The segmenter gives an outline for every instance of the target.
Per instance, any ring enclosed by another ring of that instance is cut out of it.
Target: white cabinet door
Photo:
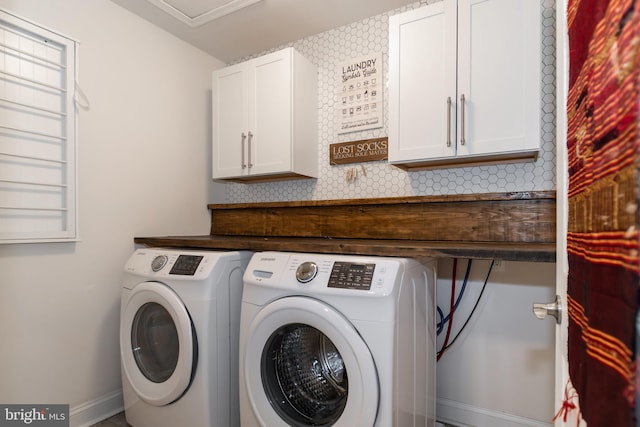
[[[293,48],[288,48],[214,72],[212,93],[213,117],[213,178],[248,181],[318,177],[317,106],[317,68]]]
[[[534,159],[540,146],[541,46],[540,0],[444,0],[437,3],[390,17],[389,134],[389,162],[408,169],[438,165],[528,159]]]
[[[241,176],[248,173],[246,142],[248,126],[248,110],[249,106],[248,89],[249,68],[247,63],[241,63],[215,72],[213,76],[212,93],[213,124],[212,133],[213,140],[212,149],[212,174],[214,179],[235,176]]]
[[[458,153],[459,157],[498,153],[537,151],[540,145],[540,99],[541,95],[540,0],[458,0],[458,7]]]
[[[455,102],[456,92],[456,0],[445,0],[432,5],[390,17],[389,134],[389,161],[411,161],[416,159],[450,157],[456,154]]]
[[[251,174],[268,174],[291,170],[292,152],[292,88],[293,76],[291,50],[283,50],[255,59],[252,69],[254,75],[251,82],[250,93],[249,125],[251,136],[249,143],[251,158],[249,166]]]

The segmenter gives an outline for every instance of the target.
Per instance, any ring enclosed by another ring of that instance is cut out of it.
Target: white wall
[[[79,112],[79,205],[81,242],[75,243],[0,245],[0,403],[67,403],[71,405],[72,425],[78,425],[93,413],[113,408],[120,398],[120,377],[118,339],[121,268],[134,248],[133,237],[146,235],[208,234],[210,216],[205,203],[214,197],[210,176],[210,104],[211,72],[222,65],[220,61],[180,41],[107,0],[0,0],[0,8],[80,41],[78,82],[90,103],[90,110]]]
[[[315,180],[296,180],[249,185],[234,183],[224,184],[225,198],[211,201],[217,203],[235,203],[267,201],[344,199],[380,197],[555,190],[555,182],[555,0],[540,0],[542,57],[541,130],[541,149],[537,162],[451,168],[407,172],[382,161],[362,163],[367,175],[359,173],[357,180],[348,182],[345,178],[348,171],[360,165],[329,165],[329,144],[388,136],[388,88],[383,87],[383,128],[338,134],[341,106],[338,95],[340,88],[340,64],[366,55],[382,52],[383,80],[388,77],[388,17],[396,14],[442,0],[421,0],[407,6],[341,27],[289,43],[318,67],[319,178]]]
[[[485,290],[468,325],[437,364],[437,415],[440,420],[481,427],[550,426],[554,413],[554,358],[555,324],[552,318],[538,320],[532,313],[533,302],[551,302],[555,296],[555,263],[501,262],[491,273]],[[471,267],[469,281],[454,315],[451,339],[458,334],[479,298],[490,264],[489,260],[474,260]],[[452,279],[452,260],[440,260],[438,264],[437,301],[445,316],[449,313]],[[456,271],[456,295],[460,293],[468,260],[459,260]],[[437,339],[438,349],[442,347],[446,331],[446,326]]]

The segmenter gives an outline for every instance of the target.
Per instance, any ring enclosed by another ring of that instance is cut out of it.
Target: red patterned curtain
[[[636,425],[634,414],[636,378],[635,349],[635,321],[638,308],[639,265],[638,224],[638,163],[639,155],[638,124],[640,67],[640,0],[569,0],[567,14],[569,37],[568,150],[569,161],[568,300],[569,322],[569,374],[579,397],[581,414],[590,427],[631,427]]]

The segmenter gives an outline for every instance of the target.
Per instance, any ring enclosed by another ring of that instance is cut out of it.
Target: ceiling
[[[417,0],[111,0],[115,3],[169,32],[226,63],[279,46],[303,38],[389,11],[408,4],[413,3]]]

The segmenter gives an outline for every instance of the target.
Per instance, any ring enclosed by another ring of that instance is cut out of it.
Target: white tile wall
[[[255,184],[225,184],[225,200],[213,201],[222,203],[338,199],[501,192],[555,190],[555,0],[541,0],[542,25],[541,32],[543,50],[542,77],[543,81],[542,106],[542,149],[536,163],[526,163],[443,169],[427,171],[407,172],[390,165],[385,161],[363,163],[366,176],[360,170],[356,182],[347,182],[346,175],[350,168],[360,168],[360,164],[330,166],[329,161],[329,145],[335,143],[388,136],[387,92],[385,87],[385,105],[384,128],[338,135],[335,114],[337,66],[340,62],[377,52],[383,52],[385,80],[388,67],[388,16],[436,2],[436,0],[422,0],[411,5],[342,27],[296,41],[287,46],[293,46],[318,66],[319,88],[318,118],[319,122],[319,178],[315,180],[301,180]],[[272,50],[278,50],[286,46],[280,46]]]

